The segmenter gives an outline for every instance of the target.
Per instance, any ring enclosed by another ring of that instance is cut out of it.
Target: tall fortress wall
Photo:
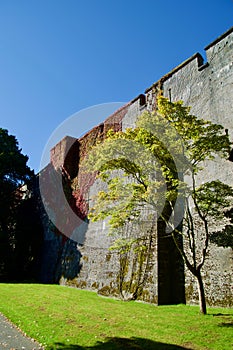
[[[137,237],[143,231],[149,233],[145,239],[146,245],[150,239],[149,250],[146,254],[138,248],[136,253],[131,251],[120,255],[115,251],[109,250],[113,240],[108,234],[107,221],[93,222],[87,222],[84,241],[77,243],[73,240],[76,233],[71,234],[71,239],[63,240],[53,232],[49,232],[47,222],[45,241],[47,256],[45,260],[44,274],[46,282],[54,281],[59,283],[97,291],[101,294],[127,298],[136,298],[149,302],[160,304],[167,304],[184,302],[191,303],[197,303],[198,295],[196,284],[191,275],[185,268],[179,255],[171,240],[162,240],[159,230],[150,237],[151,224],[146,218],[142,223],[133,224],[127,229]],[[206,54],[206,62],[198,52],[175,68],[146,90],[144,94],[138,96],[75,142],[69,137],[65,138],[51,150],[51,166],[57,169],[65,166],[71,177],[79,188],[86,187],[82,194],[85,200],[89,200],[98,193],[102,185],[99,180],[89,181],[88,187],[79,170],[79,160],[88,152],[88,148],[97,139],[103,138],[107,131],[112,127],[115,131],[134,126],[137,117],[145,110],[151,111],[155,108],[156,100],[156,95],[159,89],[172,101],[183,100],[185,104],[192,107],[191,112],[195,115],[223,125],[233,141],[233,27],[205,48]],[[233,306],[233,255],[232,248],[223,248],[211,243],[210,252],[203,270],[207,301],[208,305]],[[217,178],[233,186],[233,163],[227,160],[207,163],[202,175],[202,180],[206,180],[212,177]],[[49,260],[51,261],[49,273],[45,271]],[[72,151],[66,154],[70,144],[72,144]],[[53,247],[48,254],[49,248]]]

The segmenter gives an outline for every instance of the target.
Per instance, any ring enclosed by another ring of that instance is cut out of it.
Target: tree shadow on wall
[[[216,244],[221,247],[231,247],[233,250],[233,208],[232,208],[226,212],[225,215],[229,220],[229,223],[220,231],[213,232],[210,236],[210,240],[211,242]]]
[[[72,185],[72,178],[64,167],[60,169],[55,169],[53,165],[49,164],[40,175],[40,180],[38,184],[38,189],[40,186],[41,204],[40,214],[43,225],[45,234],[45,238],[43,243],[41,271],[41,283],[58,283],[62,277],[66,280],[72,280],[78,275],[82,267],[80,262],[81,254],[78,247],[84,244],[89,221],[87,217],[88,205],[81,191],[74,191]]]
[[[165,343],[158,342],[146,339],[133,337],[129,339],[130,338],[122,338],[114,337],[112,338],[107,338],[105,342],[97,342],[96,345],[88,347],[84,347],[77,345],[71,344],[67,345],[60,343],[55,344],[57,350],[82,350],[86,349],[91,350],[120,350],[124,349],[137,350],[183,350],[181,349],[191,350],[191,348],[184,347]],[[49,348],[52,349],[54,348]]]
[[[78,249],[77,246],[77,242],[74,241],[70,239],[68,239],[65,243],[64,245],[57,263],[55,275],[55,281],[59,281],[61,277],[70,280],[74,279],[79,274],[82,267],[82,265],[80,262],[82,255]]]

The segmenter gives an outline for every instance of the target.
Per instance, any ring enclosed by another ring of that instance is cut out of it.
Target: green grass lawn
[[[173,306],[158,306],[136,302],[125,302],[99,296],[93,292],[54,285],[16,284],[0,284],[0,311],[31,337],[43,344],[48,349],[94,349],[112,350],[127,349],[164,349],[168,350],[181,349],[218,349],[227,350],[233,349],[233,309],[208,309],[208,315],[204,316],[199,314],[199,307],[181,305]]]

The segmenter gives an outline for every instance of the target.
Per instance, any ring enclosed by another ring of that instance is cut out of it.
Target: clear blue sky
[[[176,1],[168,0],[55,0],[0,0],[0,126],[7,129],[16,136],[24,154],[30,156],[29,165],[37,171],[43,149],[53,130],[68,117],[80,110],[94,105],[109,102],[127,102],[135,97],[173,68],[198,51],[204,55],[204,47],[226,31],[233,25],[233,0]],[[99,122],[94,115],[90,120],[80,120],[80,132]]]

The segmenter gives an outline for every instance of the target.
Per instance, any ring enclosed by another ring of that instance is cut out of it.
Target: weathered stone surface
[[[163,83],[164,96],[170,97],[174,101],[179,100],[183,100],[186,105],[192,106],[192,111],[193,114],[220,124],[227,129],[231,140],[233,140],[233,28],[228,32],[214,42],[206,47],[207,62],[204,66],[200,66],[200,56],[194,57],[193,60],[170,76]],[[206,286],[206,296],[209,305],[215,305],[232,306],[233,294],[233,254],[231,248],[220,248],[211,244],[209,256],[203,270],[204,282]],[[205,169],[201,175],[200,182],[216,178],[232,186],[233,184],[233,163],[229,161],[220,160],[203,164]],[[198,298],[196,286],[189,272],[186,270],[186,301],[196,302]]]
[[[172,241],[164,238],[162,228],[154,227],[152,236],[150,233],[150,225],[145,215],[140,225],[136,224],[130,227],[135,236],[145,234],[145,240],[151,239],[150,252],[148,261],[139,249],[136,253],[132,251],[121,255],[109,250],[114,238],[108,235],[108,225],[106,221],[96,223],[88,222],[83,244],[79,246],[68,243],[61,248],[58,238],[51,237],[51,232],[46,234],[46,241],[57,246],[51,256],[60,250],[60,257],[65,264],[60,263],[59,273],[61,277],[60,282],[74,286],[96,290],[101,294],[134,298],[136,293],[138,299],[161,304],[165,304],[183,302],[196,303],[198,299],[196,283],[191,275],[184,267],[177,251]],[[135,126],[136,117],[146,110],[152,111],[155,107],[157,90],[162,89],[165,96],[174,101],[183,100],[185,104],[192,106],[192,114],[222,124],[233,140],[233,27],[228,32],[206,47],[206,64],[200,54],[196,54],[167,74],[151,87],[146,90],[145,95],[140,95],[110,117],[102,124],[92,130],[79,141],[67,138],[61,141],[51,152],[51,161],[55,168],[65,165],[72,178],[77,177],[77,186],[86,188],[82,194],[85,200],[89,200],[97,194],[102,185],[99,181],[84,181],[79,170],[79,159],[88,152],[88,145],[94,143],[96,139],[102,138],[110,127],[116,131]],[[233,294],[233,253],[231,248],[221,248],[211,244],[209,256],[203,270],[204,282],[206,286],[207,301],[209,305],[215,305],[232,306]],[[218,161],[204,164],[204,170],[200,181],[208,180],[212,177],[217,178],[233,186],[233,163],[229,161]],[[74,145],[70,154],[67,148],[70,141]],[[68,268],[70,260],[75,263]],[[69,153],[69,159],[63,155]],[[71,275],[67,274],[67,270],[71,270]],[[78,253],[74,254],[75,248]],[[53,272],[49,271],[47,275]]]

